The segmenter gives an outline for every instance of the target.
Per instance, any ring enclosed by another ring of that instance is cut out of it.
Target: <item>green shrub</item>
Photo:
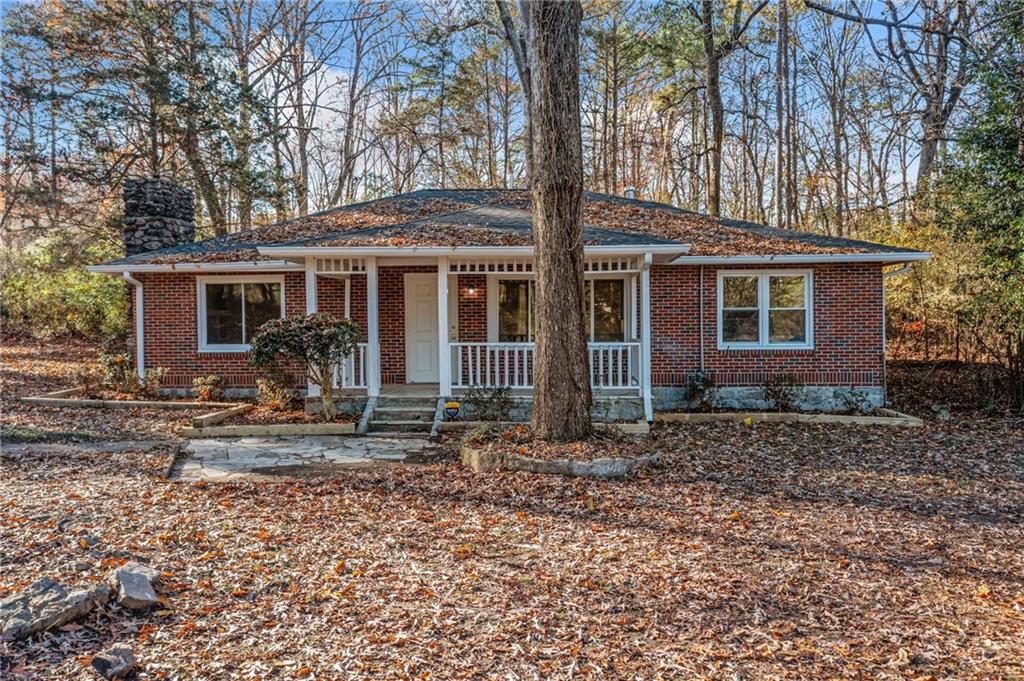
[[[325,420],[330,421],[336,414],[336,406],[334,402],[333,379],[334,367],[351,355],[361,335],[360,325],[349,319],[337,318],[325,313],[315,313],[307,316],[296,316],[271,320],[261,326],[252,340],[249,361],[253,366],[278,367],[280,362],[294,362],[300,365],[309,381],[320,388],[322,407]]]
[[[507,421],[512,407],[511,390],[508,386],[496,387],[473,386],[467,391],[464,401],[471,409],[476,420],[492,422]]]
[[[7,329],[36,337],[60,335],[73,335],[93,339],[127,333],[127,296],[125,284],[120,278],[87,272],[82,265],[61,263],[48,249],[48,243],[31,248],[25,255],[10,261],[3,275],[0,290],[0,313]],[[101,259],[110,254],[88,255],[89,259]]]
[[[203,401],[216,401],[222,399],[224,394],[224,378],[219,375],[196,376],[192,381],[193,391],[198,400]]]
[[[139,388],[139,382],[135,368],[130,354],[124,353],[101,353],[98,358],[102,374],[103,384],[116,392],[125,393],[135,393]]]
[[[167,369],[162,367],[146,368],[142,380],[138,387],[138,391],[143,395],[149,397],[156,397],[160,395],[160,391],[166,379]]]
[[[266,376],[256,379],[257,393],[257,403],[274,410],[281,410],[290,405],[294,398],[294,394],[291,388],[290,375],[283,372],[271,372]]]

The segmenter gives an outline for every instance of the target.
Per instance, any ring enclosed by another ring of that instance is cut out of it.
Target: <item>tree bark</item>
[[[584,319],[584,261],[582,237],[583,172],[579,90],[579,35],[583,9],[579,2],[533,0],[524,3],[531,79],[532,143],[532,173],[530,177],[536,264],[536,289],[533,429],[539,438],[551,441],[571,441],[587,437],[591,430],[591,396],[587,341]]]

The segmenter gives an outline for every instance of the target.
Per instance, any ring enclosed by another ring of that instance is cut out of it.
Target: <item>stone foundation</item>
[[[884,405],[884,389],[878,386],[848,387],[818,386],[806,386],[798,389],[800,394],[795,403],[800,411],[848,411],[854,403],[860,404],[862,410],[867,411]],[[717,408],[729,410],[770,411],[775,407],[764,399],[762,388],[755,386],[746,387],[721,387],[717,389]],[[655,411],[683,411],[695,408],[695,401],[687,399],[687,387],[655,387],[652,391],[653,406]]]

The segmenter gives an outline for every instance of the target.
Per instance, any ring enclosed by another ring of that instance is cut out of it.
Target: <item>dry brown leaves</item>
[[[277,409],[257,404],[253,409],[231,417],[220,425],[253,425],[286,424],[323,423],[322,418],[318,415],[307,415],[303,408],[293,407]],[[359,414],[340,413],[331,421],[337,423],[350,423],[358,420]]]
[[[297,241],[368,228],[394,226],[372,235],[333,239],[323,242],[324,246],[385,246],[400,247],[423,246],[451,247],[466,246],[526,246],[532,244],[532,236],[479,226],[460,226],[427,222],[413,225],[403,224],[417,219],[473,208],[473,204],[444,199],[397,199],[379,201],[359,209],[344,209],[229,235],[210,242],[210,249],[199,253],[183,253],[152,258],[151,263],[253,261],[270,259],[257,253],[255,245]],[[857,248],[825,247],[796,240],[765,235],[724,225],[714,218],[696,213],[682,213],[600,200],[585,200],[583,218],[585,225],[642,234],[692,244],[690,255],[713,255],[856,252]],[[483,204],[523,210],[530,210],[530,194],[526,191],[504,191],[486,199]],[[227,246],[235,250],[216,250]]]
[[[665,464],[624,482],[506,473],[474,475],[454,462],[345,471],[329,478],[185,486],[158,477],[167,454],[142,452],[23,455],[0,460],[0,598],[46,575],[74,584],[98,580],[116,562],[134,557],[164,570],[166,607],[141,615],[110,608],[72,626],[17,644],[0,644],[0,678],[80,679],[82,660],[114,640],[133,644],[145,679],[298,678],[771,678],[994,679],[1021,676],[1024,656],[1024,421],[971,418],[913,430],[776,424],[706,424],[667,429],[656,434]]]
[[[28,436],[50,441],[129,438],[149,440],[174,436],[194,417],[210,410],[206,409],[191,410],[63,408],[21,403],[17,398],[36,395],[71,387],[73,374],[84,364],[95,363],[97,352],[95,347],[85,343],[65,340],[38,341],[4,337],[0,342],[0,423],[9,439],[13,428],[16,437]]]
[[[362,209],[345,209],[254,229],[249,231],[229,235],[210,242],[211,247],[232,247],[236,250],[181,253],[153,258],[150,262],[157,264],[166,264],[180,262],[211,262],[250,261],[270,259],[257,253],[255,245],[299,241],[327,235],[336,232],[352,231],[406,222],[433,215],[469,208],[467,204],[442,199],[422,200],[385,200],[376,202]],[[246,244],[252,244],[253,248],[236,248]]]
[[[522,424],[510,426],[478,430],[468,435],[474,444],[493,452],[549,460],[566,460],[589,461],[602,458],[648,456],[658,450],[658,443],[650,438],[629,436],[615,429],[602,427],[597,429],[589,439],[583,441],[561,442],[547,442],[536,439],[530,427]]]

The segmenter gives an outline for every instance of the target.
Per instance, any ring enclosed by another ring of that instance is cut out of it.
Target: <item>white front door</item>
[[[432,273],[406,273],[404,278],[405,298],[405,339],[406,379],[408,383],[435,383],[439,382],[438,361],[439,342],[438,327],[437,275]]]

